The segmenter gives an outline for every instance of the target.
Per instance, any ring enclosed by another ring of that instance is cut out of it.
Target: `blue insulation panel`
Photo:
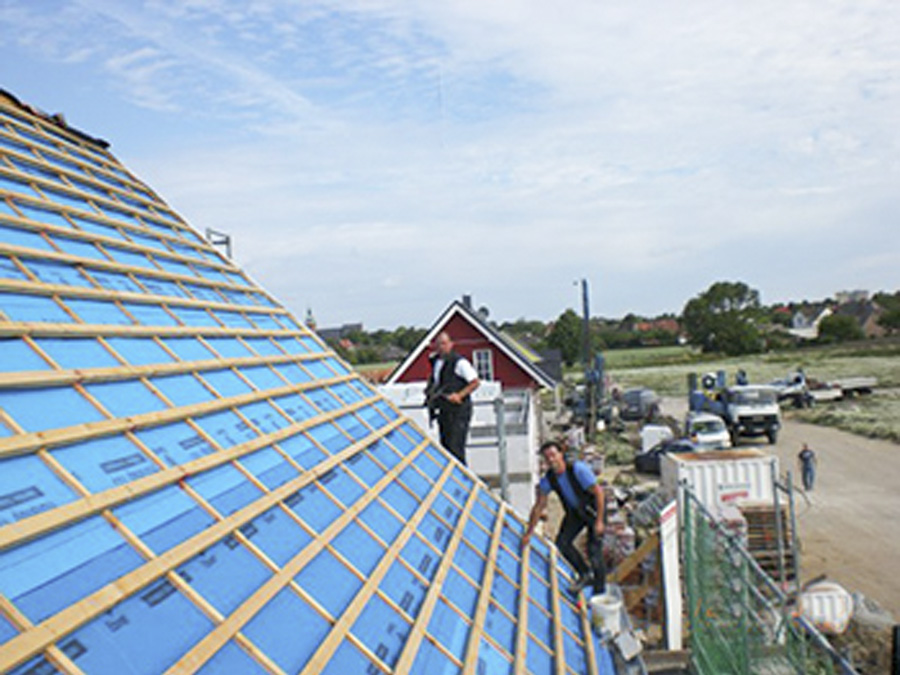
[[[193,672],[212,674],[284,672],[365,673],[460,674],[469,658],[477,673],[513,673],[520,659],[528,673],[587,673],[593,657],[603,675],[614,672],[608,652],[584,630],[584,616],[570,598],[552,593],[551,579],[563,588],[572,576],[568,564],[554,563],[547,542],[536,536],[522,559],[523,519],[502,506],[487,487],[401,414],[318,338],[179,218],[104,148],[0,94],[0,242],[29,250],[0,255],[0,278],[16,280],[16,292],[0,291],[0,580],[0,672],[24,675],[61,672],[55,649],[86,674]]]

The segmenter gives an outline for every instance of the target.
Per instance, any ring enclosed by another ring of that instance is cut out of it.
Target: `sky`
[[[237,263],[300,318],[310,308],[321,327],[361,321],[367,329],[430,325],[451,301],[467,293],[496,320],[553,319],[567,308],[581,309],[580,279],[588,280],[592,316],[679,314],[686,302],[716,281],[743,281],[760,292],[763,303],[832,297],[837,290],[900,290],[900,4],[894,0],[683,0],[566,0],[366,0],[0,0],[0,87],[49,113],[62,112],[72,126],[110,141],[112,152],[194,227],[230,233]]]

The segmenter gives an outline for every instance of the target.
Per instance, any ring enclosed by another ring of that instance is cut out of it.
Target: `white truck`
[[[698,389],[696,378],[689,378],[689,410],[696,412],[710,412],[721,417],[728,429],[732,444],[736,446],[740,437],[751,437],[766,436],[771,445],[775,443],[782,423],[776,388],[767,385],[738,384],[731,386],[724,386],[724,373],[717,375],[707,375],[702,378],[703,387]]]

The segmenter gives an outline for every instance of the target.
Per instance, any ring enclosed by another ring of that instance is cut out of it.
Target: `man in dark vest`
[[[522,548],[526,546],[537,523],[544,513],[551,489],[560,497],[565,513],[556,541],[557,548],[579,573],[576,579],[569,587],[569,591],[576,596],[588,585],[592,585],[594,594],[602,594],[605,590],[606,569],[603,558],[604,508],[604,493],[589,465],[582,461],[567,462],[558,443],[551,441],[541,445],[540,454],[550,468],[540,481],[537,500],[531,510],[528,525],[522,540]],[[583,528],[587,528],[589,565],[574,544],[575,539]]]
[[[451,338],[446,332],[441,332],[436,339],[437,352],[432,359],[432,374],[426,389],[426,403],[431,414],[437,418],[439,426],[441,444],[466,465],[466,441],[472,414],[472,402],[470,396],[480,384],[477,372],[469,361],[455,352]]]

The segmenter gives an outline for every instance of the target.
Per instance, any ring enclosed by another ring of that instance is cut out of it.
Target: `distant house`
[[[363,323],[354,323],[352,324],[345,324],[339,327],[325,328],[320,328],[317,332],[322,339],[328,341],[345,339],[350,335],[354,333],[361,333],[363,330]]]
[[[794,313],[791,319],[791,328],[787,331],[795,337],[806,340],[813,340],[817,338],[819,333],[819,326],[822,320],[832,314],[832,309],[824,303],[818,303],[798,308]]]
[[[435,322],[424,337],[397,367],[388,379],[388,384],[419,382],[427,380],[431,371],[429,358],[434,340],[441,332],[446,331],[454,341],[456,351],[471,361],[483,381],[495,381],[500,383],[504,389],[529,389],[554,388],[558,381],[542,365],[542,358],[523,345],[502,334],[494,328],[465,302],[454,301]]]
[[[870,300],[867,299],[863,300],[853,300],[839,305],[833,312],[839,316],[848,316],[856,320],[866,337],[880,337],[885,335],[888,331],[877,322],[884,310],[881,306]]]

